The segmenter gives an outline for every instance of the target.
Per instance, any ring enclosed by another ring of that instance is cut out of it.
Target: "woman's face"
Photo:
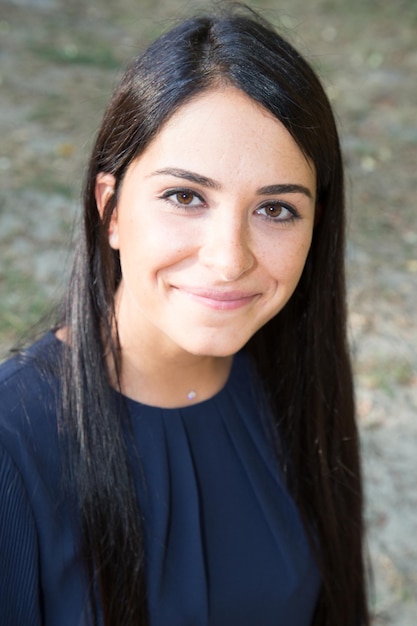
[[[306,159],[284,126],[268,112],[236,88],[228,87],[204,93],[177,111],[143,153],[129,167],[123,181],[109,231],[110,246],[120,251],[122,279],[116,298],[116,313],[122,346],[151,351],[152,356],[183,352],[196,355],[227,356],[239,350],[253,334],[280,311],[292,295],[302,272],[311,241],[314,222],[316,178],[314,167]],[[100,211],[114,188],[114,178],[108,174],[100,174],[97,181],[96,194]]]

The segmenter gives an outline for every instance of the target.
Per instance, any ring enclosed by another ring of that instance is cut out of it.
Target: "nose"
[[[249,228],[243,219],[234,216],[230,217],[218,219],[214,219],[206,231],[204,243],[200,248],[200,262],[209,267],[222,280],[228,282],[236,281],[238,279],[254,267],[256,260],[251,247]]]

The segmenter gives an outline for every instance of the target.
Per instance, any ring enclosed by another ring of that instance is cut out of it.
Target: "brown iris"
[[[282,206],[278,204],[272,204],[265,207],[265,211],[267,215],[274,218],[280,216],[283,210]]]
[[[178,192],[176,195],[179,203],[185,205],[190,205],[193,200],[194,196],[195,195],[190,192],[182,191],[183,192]]]

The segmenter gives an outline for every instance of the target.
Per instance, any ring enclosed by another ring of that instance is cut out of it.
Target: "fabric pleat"
[[[229,380],[224,388],[210,400],[176,409],[162,409],[127,400],[139,453],[142,460],[147,486],[141,498],[147,532],[148,586],[153,626],[174,625],[252,626],[257,623],[267,626],[306,626],[310,624],[320,582],[318,574],[298,512],[282,477],[266,422],[259,417],[260,389],[250,384],[251,370],[247,357],[241,353],[235,357]]]

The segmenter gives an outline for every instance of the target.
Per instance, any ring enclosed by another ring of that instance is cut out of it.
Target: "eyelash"
[[[281,201],[273,201],[264,203],[261,207],[257,208],[255,212],[266,220],[270,221],[274,223],[289,224],[301,218],[301,217],[297,210],[292,206],[288,204]],[[277,219],[279,216],[274,217],[266,214],[262,215],[259,211],[266,210],[271,207],[276,208],[280,208],[286,210],[289,214],[289,216],[283,219]]]
[[[300,215],[294,207],[281,201],[270,201],[265,203],[256,209],[255,213],[264,219],[271,222],[276,223],[288,224],[296,220],[300,219]],[[182,187],[168,190],[162,194],[161,198],[178,208],[188,211],[207,206],[207,203],[201,195],[190,189]],[[290,215],[284,219],[279,219],[267,215],[263,215],[259,212],[266,210],[271,207],[285,209]],[[174,200],[172,198],[181,194],[192,196],[191,202],[187,205]],[[193,205],[192,203],[197,198],[201,204]]]
[[[190,189],[181,187],[182,188],[177,188],[168,190],[162,194],[161,198],[167,201],[177,207],[187,210],[204,207],[207,204],[204,200],[199,194],[194,191]],[[191,203],[196,197],[200,202],[202,204],[196,205],[183,203],[175,201],[172,198],[181,194],[193,196]]]

